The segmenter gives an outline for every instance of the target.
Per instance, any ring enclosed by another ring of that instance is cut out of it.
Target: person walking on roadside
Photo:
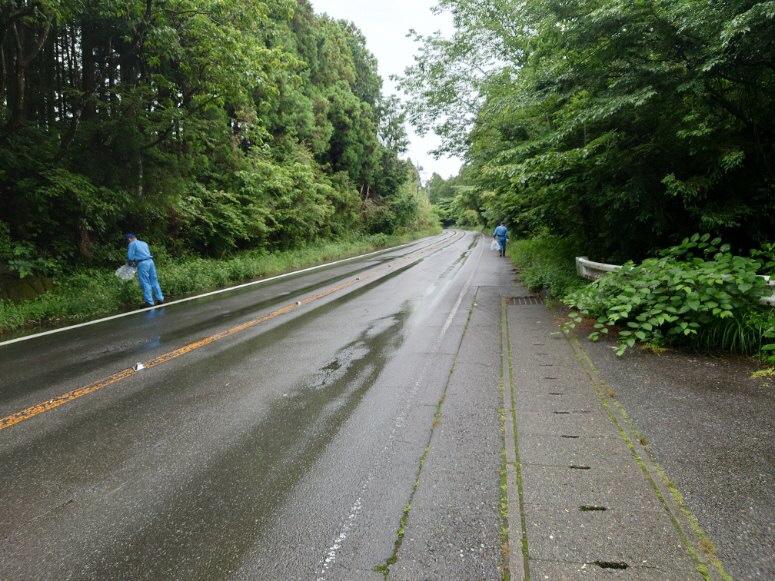
[[[124,237],[128,244],[127,257],[127,264],[136,267],[138,278],[143,294],[146,307],[154,306],[154,294],[159,304],[164,304],[164,297],[158,281],[155,265],[148,244],[136,238],[135,234],[129,233]]]
[[[505,256],[506,243],[509,237],[507,229],[504,222],[501,222],[499,226],[494,230],[493,237],[499,244],[499,256]]]

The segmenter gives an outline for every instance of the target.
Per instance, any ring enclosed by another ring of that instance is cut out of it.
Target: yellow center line
[[[167,362],[217,341],[263,323],[341,290],[388,270],[388,266],[360,276],[285,306],[252,320],[207,337],[201,339],[142,363],[144,368],[151,368]],[[31,406],[5,417],[0,418],[0,431],[89,394],[97,391],[136,374],[136,369],[128,368],[92,383],[70,391],[57,397]],[[427,252],[427,248],[414,254],[421,255]],[[400,259],[407,260],[413,255],[410,253]]]
[[[290,304],[255,319],[210,336],[201,339],[142,363],[145,368],[151,368],[196,350],[217,341],[265,322],[350,286],[358,282],[376,275],[378,271],[346,282],[305,298],[295,303]],[[128,368],[85,386],[70,391],[57,397],[34,405],[0,419],[0,430],[7,428],[106,387],[137,373],[134,368]]]

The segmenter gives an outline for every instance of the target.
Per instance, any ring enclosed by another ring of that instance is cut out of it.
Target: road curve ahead
[[[486,245],[478,233],[449,232],[399,248],[206,298],[0,346],[0,579],[353,579],[410,578],[421,569],[426,577],[453,565],[463,579],[502,577],[501,499],[500,338],[497,321],[477,321],[474,314]],[[430,551],[414,562],[404,534],[411,522],[415,530],[430,531],[436,545],[453,547],[456,563]],[[444,429],[457,436],[445,439],[443,468],[428,480],[423,461]],[[462,340],[472,325],[492,325],[492,338],[461,358]],[[412,505],[431,492],[433,510],[413,513]],[[486,263],[510,278],[510,266],[489,258]]]

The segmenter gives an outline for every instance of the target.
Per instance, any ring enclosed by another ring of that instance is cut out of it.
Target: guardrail
[[[580,276],[589,280],[597,280],[607,273],[620,270],[623,266],[619,265],[608,264],[591,261],[586,257],[576,257],[576,266],[577,272]],[[775,279],[769,276],[759,275],[766,280],[768,286],[773,289],[773,293],[769,296],[761,297],[760,303],[775,307]]]

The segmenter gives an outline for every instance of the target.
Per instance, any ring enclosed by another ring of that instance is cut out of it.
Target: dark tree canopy
[[[21,274],[56,271],[64,265],[105,264],[122,255],[121,232],[132,229],[170,252],[217,256],[240,249],[288,247],[359,231],[388,231],[413,226],[430,215],[424,207],[408,217],[400,203],[414,183],[411,168],[399,158],[406,141],[394,102],[382,96],[376,60],[366,47],[362,33],[350,23],[315,15],[308,0],[156,0],[0,0],[0,221],[0,262]],[[381,138],[387,127],[391,138]]]
[[[424,39],[414,66],[408,69],[402,83],[412,97],[410,117],[420,129],[434,130],[445,138],[443,149],[465,154],[464,180],[478,200],[472,206],[489,224],[506,217],[516,233],[550,233],[574,238],[599,259],[621,260],[641,258],[655,248],[668,246],[697,231],[721,236],[739,248],[752,248],[773,239],[775,219],[775,5],[772,1],[624,0],[440,0],[440,8],[452,12],[457,31],[451,40],[436,36]]]

